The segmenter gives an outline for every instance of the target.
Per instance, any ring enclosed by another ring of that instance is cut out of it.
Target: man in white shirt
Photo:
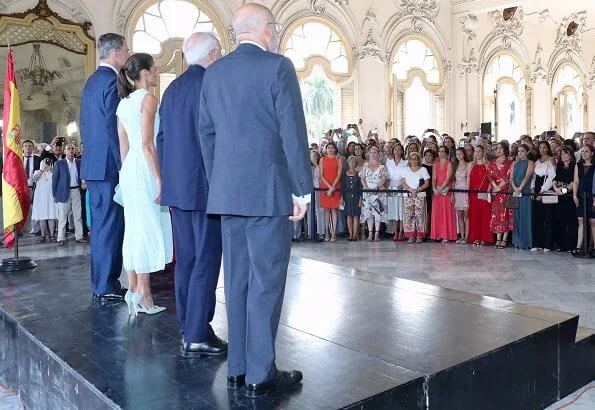
[[[23,164],[28,183],[30,197],[32,204],[34,192],[34,185],[33,176],[34,172],[40,169],[40,165],[41,161],[39,156],[33,154],[35,146],[34,141],[27,139],[22,142],[23,158]],[[36,234],[40,232],[39,222],[31,219],[31,227],[30,234]],[[30,211],[32,211],[32,207]]]
[[[66,158],[56,162],[53,172],[52,189],[54,200],[57,204],[58,208],[58,246],[65,246],[66,225],[69,213],[72,212],[74,217],[75,237],[77,243],[87,243],[87,240],[83,237],[82,214],[80,188],[83,183],[80,179],[80,160],[75,157],[75,146],[71,143],[65,144]]]

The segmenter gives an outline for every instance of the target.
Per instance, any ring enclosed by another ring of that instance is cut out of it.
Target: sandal
[[[576,256],[580,254],[582,254],[583,250],[582,248],[575,248],[574,250],[570,251],[570,253],[572,256]]]
[[[377,231],[374,238],[374,242],[378,242],[380,241],[379,237],[379,233]]]
[[[423,242],[422,238],[417,238],[416,241],[416,243],[421,244]]]
[[[500,241],[500,243],[497,248],[500,249],[505,249],[507,246],[507,241]]]
[[[414,242],[414,238],[410,237],[412,238],[409,238],[407,242],[410,244],[413,244]]]

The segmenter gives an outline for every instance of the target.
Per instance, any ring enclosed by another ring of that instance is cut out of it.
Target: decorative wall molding
[[[389,52],[383,49],[379,46],[374,38],[374,31],[370,28],[367,35],[366,39],[358,52],[354,50],[354,53],[356,60],[361,60],[367,58],[374,58],[383,63],[388,65],[389,59]]]
[[[497,36],[502,37],[504,48],[511,49],[512,45],[512,39],[518,39],[521,35],[523,31],[523,26],[524,12],[520,5],[516,11],[509,20],[505,20],[501,10],[496,10],[489,13],[489,20],[493,27],[493,31]]]
[[[314,13],[319,14],[325,14],[326,12],[326,3],[332,1],[330,0],[310,0],[310,8]],[[335,4],[341,7],[349,5],[349,0],[334,0]]]
[[[462,78],[465,74],[478,73],[479,71],[479,63],[477,53],[476,30],[478,18],[474,15],[469,14],[462,17],[459,21],[461,29],[465,36],[464,42],[462,62],[458,64],[459,76]]]
[[[573,13],[563,19],[559,25],[555,42],[555,49],[554,54],[561,52],[567,53],[567,58],[572,60],[573,51],[581,55],[583,51],[582,38],[585,28],[587,17],[587,13],[583,11],[581,12]],[[567,32],[568,27],[571,22],[576,22],[578,26],[573,34],[569,36]]]
[[[25,14],[31,10],[41,13],[40,15],[52,15],[64,22],[70,22],[85,26],[85,29],[90,36],[94,36],[90,17],[86,11],[75,4],[71,1],[61,0],[57,0],[49,1],[45,0],[43,1],[39,1],[36,6],[29,10],[23,11],[23,13],[15,12],[14,15]],[[20,0],[0,0],[0,13],[4,13],[14,5],[21,2]]]
[[[591,65],[587,80],[588,86],[588,87],[591,91],[595,85],[595,57],[593,57],[591,64]]]
[[[397,20],[403,20],[401,19],[411,18],[411,26],[414,32],[421,32],[423,29],[423,19],[431,23],[431,24],[435,24],[434,20],[438,15],[440,11],[440,4],[439,0],[400,0],[400,7],[402,10],[397,15]]]
[[[535,84],[538,79],[547,80],[548,75],[547,74],[547,70],[543,62],[543,46],[539,42],[536,52],[534,60],[532,64],[530,76],[531,83]]]

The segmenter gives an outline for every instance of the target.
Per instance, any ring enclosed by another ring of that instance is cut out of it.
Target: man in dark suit
[[[33,180],[33,176],[34,172],[40,169],[41,160],[39,156],[33,154],[35,145],[32,140],[27,139],[22,142],[23,158],[23,164],[28,183],[30,198],[33,204],[33,199],[35,184]],[[29,233],[34,234],[40,232],[39,221],[30,220],[31,229]],[[29,217],[31,216],[32,208],[31,206]]]
[[[58,246],[65,246],[66,225],[71,211],[74,217],[75,237],[77,243],[87,243],[87,240],[83,238],[81,198],[80,196],[81,180],[80,175],[81,161],[75,157],[75,146],[71,143],[66,143],[66,158],[60,160],[56,162],[53,169],[52,182],[52,193],[58,209]]]
[[[81,93],[80,132],[86,150],[81,165],[81,176],[86,182],[90,197],[90,209],[92,228],[91,255],[91,279],[94,298],[118,299],[123,300],[126,289],[122,288],[119,279],[122,268],[122,247],[124,228],[123,208],[113,201],[114,190],[118,182],[118,174],[121,164],[117,126],[116,111],[119,101],[116,84],[117,74],[128,58],[128,48],[124,37],[118,34],[108,33],[100,36],[97,45],[101,65],[88,79]]]
[[[200,109],[199,134],[209,187],[207,213],[222,215],[222,227],[226,304],[229,332],[228,369],[228,386],[233,389],[245,385],[247,397],[257,397],[267,394],[271,388],[284,388],[298,384],[303,379],[300,371],[277,371],[275,364],[275,341],[282,305],[291,245],[292,221],[303,218],[313,189],[308,152],[307,134],[299,85],[294,67],[290,60],[276,53],[279,43],[279,29],[270,10],[259,4],[250,3],[241,7],[234,17],[233,25],[239,44],[236,50],[211,65],[204,76]]]
[[[162,178],[161,204],[169,206],[171,210],[176,258],[175,279],[176,311],[182,334],[182,356],[189,357],[224,354],[227,350],[227,343],[218,338],[209,324],[213,319],[216,302],[215,292],[220,270],[222,249],[220,217],[206,215],[206,207],[208,188],[198,136],[198,129],[200,93],[205,69],[221,56],[221,47],[216,37],[206,33],[195,33],[185,41],[183,49],[189,69],[171,83],[164,94],[160,109],[161,122],[157,138],[157,146]]]

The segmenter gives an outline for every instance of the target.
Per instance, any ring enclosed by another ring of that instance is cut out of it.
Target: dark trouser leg
[[[250,264],[247,301],[247,322],[246,383],[262,383],[275,376],[275,342],[282,306],[291,247],[291,223],[285,215],[281,217],[250,217],[247,222],[246,233]]]
[[[93,231],[93,239],[91,243],[91,280],[93,293],[104,294],[118,290],[121,286],[119,280],[122,269],[122,246],[124,230],[124,219],[123,208],[114,202],[113,198],[116,181],[86,181],[90,195],[90,206]]]
[[[543,219],[542,221],[544,233],[543,238],[543,247],[551,250],[554,246],[553,233],[553,222],[554,216],[553,218],[555,206],[554,204],[542,205],[543,209]]]
[[[188,285],[188,303],[186,309],[186,319],[184,327],[184,334],[187,342],[201,342],[206,341],[211,330],[209,324],[213,319],[216,303],[216,297],[215,293],[221,265],[222,252],[221,235],[221,223],[219,217],[207,215],[205,211],[193,211],[192,216],[192,225],[194,232],[194,263]]]
[[[171,209],[173,234],[176,258],[175,279],[176,314],[182,333],[184,334],[187,305],[188,289],[189,281],[193,270],[195,257],[194,254],[194,236],[192,224],[192,211],[183,211],[177,208],[173,207]]]
[[[249,217],[222,216],[221,221],[223,250],[226,309],[228,324],[228,375],[233,376],[241,375],[246,373],[246,341],[247,301],[250,264],[246,232]]]

